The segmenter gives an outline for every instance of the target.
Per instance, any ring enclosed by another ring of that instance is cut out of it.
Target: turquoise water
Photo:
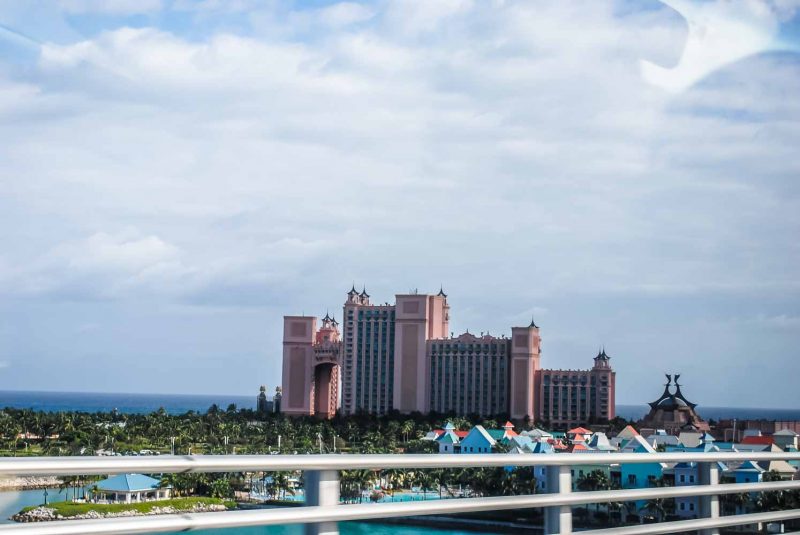
[[[440,499],[438,492],[430,491],[426,493],[418,492],[398,492],[393,495],[387,493],[376,503],[396,502],[419,501],[424,501]],[[284,497],[281,497],[281,500],[303,502],[305,498],[302,490],[297,490],[294,495],[288,494]],[[265,499],[263,495],[251,495],[251,498],[259,501]],[[369,494],[364,494],[363,503],[370,503]],[[443,494],[442,499],[449,498]]]
[[[425,527],[405,526],[371,523],[345,522],[339,525],[341,535],[475,535],[475,532],[451,530],[443,530]],[[304,535],[304,529],[302,525],[286,525],[281,526],[253,527],[209,530],[194,532],[199,534],[212,535]]]
[[[31,490],[27,491],[16,491],[0,492],[0,524],[12,522],[8,518],[24,507],[42,504],[44,497],[44,490]],[[48,489],[48,501],[62,501],[66,499],[65,491],[60,493],[58,489]]]
[[[345,522],[340,524],[340,534],[346,535],[474,535],[474,532],[454,530],[445,530],[422,527],[371,523]],[[29,491],[18,491],[0,492],[0,524],[12,523],[8,518],[24,507],[34,505],[40,505],[43,501],[43,490],[31,490]],[[303,525],[293,525],[218,529],[192,532],[205,535],[304,535]],[[59,494],[58,489],[48,489],[49,500],[66,500],[64,492]],[[430,493],[427,499],[431,499]]]

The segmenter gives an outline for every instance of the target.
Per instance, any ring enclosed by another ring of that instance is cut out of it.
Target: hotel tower
[[[395,304],[372,304],[366,290],[359,292],[354,287],[347,294],[341,323],[327,313],[323,318],[300,316],[284,316],[282,412],[291,415],[314,415],[330,419],[338,410],[344,414],[366,413],[385,414],[396,409],[399,413],[427,412],[488,415],[508,415],[515,420],[528,418],[557,425],[570,425],[605,421],[614,417],[615,376],[604,349],[594,359],[594,366],[588,370],[541,370],[541,340],[539,327],[532,322],[527,326],[511,327],[511,337],[467,334],[454,337],[449,333],[449,307],[446,294],[440,290],[436,295],[416,294],[395,295]]]

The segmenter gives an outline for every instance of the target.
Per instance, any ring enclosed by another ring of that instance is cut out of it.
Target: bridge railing
[[[586,453],[543,455],[537,454],[375,455],[259,455],[120,457],[46,457],[0,458],[0,475],[32,476],[43,475],[104,475],[135,472],[156,473],[303,471],[306,489],[306,506],[299,507],[65,521],[0,525],[0,535],[58,535],[178,532],[205,529],[302,523],[310,535],[336,535],[339,521],[364,520],[529,508],[545,508],[544,534],[572,534],[572,507],[586,504],[635,501],[665,498],[700,497],[699,518],[587,531],[591,535],[684,533],[698,531],[705,535],[718,533],[720,528],[800,518],[800,509],[720,516],[720,495],[800,489],[800,481],[786,481],[728,484],[719,484],[719,462],[799,460],[800,453],[681,452],[677,453]],[[354,469],[417,469],[498,466],[544,466],[547,474],[547,494],[368,504],[339,504],[339,471]],[[645,463],[676,463],[697,461],[700,473],[699,485],[585,492],[572,492],[572,467]]]

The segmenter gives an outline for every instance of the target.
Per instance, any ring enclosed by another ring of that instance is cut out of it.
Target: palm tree
[[[419,486],[422,491],[423,495],[423,500],[427,499],[427,492],[433,488],[434,483],[434,479],[432,474],[427,470],[421,470],[415,473],[415,483]]]
[[[665,499],[659,498],[655,498],[646,501],[645,505],[639,508],[641,511],[645,511],[651,514],[655,517],[657,522],[661,522],[667,514],[666,508]]]
[[[602,490],[607,490],[611,487],[611,483],[606,473],[601,470],[594,470],[586,474],[581,475],[576,482],[577,488],[582,491],[586,491],[590,492]],[[595,503],[595,513],[599,512],[600,503]]]
[[[413,420],[405,420],[401,426],[401,430],[404,435],[404,443],[408,443],[409,439],[409,435],[414,431],[415,425]]]

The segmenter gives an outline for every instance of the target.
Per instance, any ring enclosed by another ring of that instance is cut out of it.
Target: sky
[[[0,0],[0,390],[250,394],[280,383],[282,315],[340,313],[350,285],[365,286],[375,302],[393,301],[395,293],[446,291],[451,308],[451,331],[502,334],[535,318],[543,339],[542,367],[582,369],[603,345],[617,373],[617,403],[642,403],[659,397],[666,373],[680,373],[685,394],[700,405],[798,408],[800,366],[800,0],[594,0],[582,2],[489,0],[377,0],[372,2],[212,0]]]

